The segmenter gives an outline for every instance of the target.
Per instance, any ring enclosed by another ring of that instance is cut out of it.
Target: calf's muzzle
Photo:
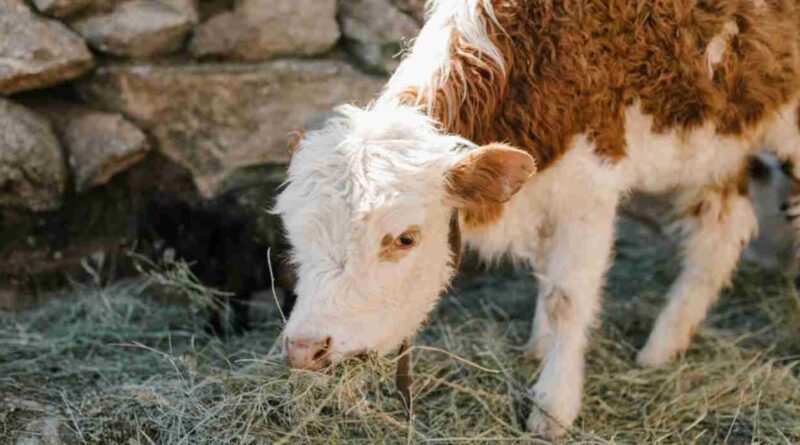
[[[286,359],[289,365],[294,368],[317,370],[329,365],[331,362],[331,337],[327,337],[320,339],[297,339],[287,338],[285,345],[285,353]]]

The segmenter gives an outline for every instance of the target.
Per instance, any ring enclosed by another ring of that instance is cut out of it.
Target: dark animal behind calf
[[[230,295],[218,298],[209,316],[209,330],[216,335],[226,335],[228,325],[223,322],[222,311],[229,305],[231,309],[231,326],[236,334],[240,334],[249,327],[248,305],[254,293],[270,287],[270,276],[268,260],[269,245],[259,238],[253,217],[231,198],[225,197],[192,205],[176,198],[155,198],[148,201],[139,209],[136,223],[139,242],[153,260],[160,260],[167,249],[174,249],[175,257],[186,262],[192,272],[204,285]],[[285,249],[285,242],[278,240],[278,244],[272,247],[272,264],[277,284],[284,290],[283,312],[288,315],[294,303],[294,275],[287,262],[277,259]]]

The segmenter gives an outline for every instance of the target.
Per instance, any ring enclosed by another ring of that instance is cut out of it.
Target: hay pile
[[[72,297],[53,300],[43,307],[25,313],[0,315],[0,443],[12,443],[25,437],[53,434],[65,443],[180,444],[498,442],[539,441],[523,433],[524,420],[532,406],[529,389],[537,377],[538,361],[523,356],[518,348],[527,340],[535,288],[525,276],[509,273],[489,273],[461,279],[415,342],[413,353],[413,419],[406,422],[401,402],[394,396],[394,357],[349,362],[324,375],[286,370],[275,343],[282,321],[269,299],[257,304],[255,330],[223,343],[202,333],[203,315],[182,305],[154,301],[151,287],[140,280],[103,287],[81,288]],[[686,358],[659,370],[638,369],[632,361],[636,350],[643,343],[666,286],[678,269],[668,244],[633,224],[625,224],[607,293],[604,318],[595,332],[588,358],[586,393],[581,415],[565,443],[800,443],[800,303],[785,280],[745,268],[702,328]]]

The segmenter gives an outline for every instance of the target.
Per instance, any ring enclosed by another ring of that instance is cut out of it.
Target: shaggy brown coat
[[[722,134],[745,135],[764,119],[791,99],[800,86],[800,2],[796,0],[492,0],[496,22],[485,16],[488,36],[502,53],[506,66],[505,72],[456,33],[452,34],[448,80],[438,85],[430,112],[447,130],[482,144],[501,140],[530,152],[541,171],[567,150],[574,135],[587,132],[593,139],[599,153],[614,161],[625,155],[624,108],[638,100],[644,112],[653,116],[657,133],[677,128],[688,130],[712,121]],[[710,75],[705,52],[714,37],[725,33],[726,24],[733,23],[739,30],[731,35],[722,57]],[[428,92],[410,88],[401,95],[406,103],[423,104]]]
[[[505,64],[504,70],[454,32],[451,40],[449,69],[445,81],[432,83],[437,89],[428,112],[442,124],[446,132],[458,134],[480,144],[503,141],[527,151],[535,158],[539,171],[547,168],[570,147],[572,137],[585,132],[595,143],[597,152],[613,162],[626,155],[624,109],[638,100],[642,110],[653,117],[654,131],[689,130],[713,121],[719,133],[752,137],[759,124],[792,98],[800,86],[800,0],[492,0],[495,21],[483,12],[489,38],[502,54]],[[489,223],[502,213],[502,204],[489,203],[466,210],[465,221],[469,226]],[[728,36],[721,59],[710,69],[706,51],[715,36]],[[401,94],[402,102],[423,105],[430,92],[412,87]]]

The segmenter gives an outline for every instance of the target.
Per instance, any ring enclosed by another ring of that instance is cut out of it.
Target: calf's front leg
[[[551,438],[562,436],[578,415],[582,396],[584,372],[584,353],[587,343],[587,335],[600,305],[601,290],[608,267],[613,242],[617,195],[611,192],[605,193],[589,188],[585,190],[571,190],[572,196],[558,197],[551,213],[551,240],[541,240],[548,248],[541,264],[543,270],[539,271],[539,291],[536,321],[532,340],[543,359],[541,374],[533,389],[535,405],[527,421],[528,431]]]

